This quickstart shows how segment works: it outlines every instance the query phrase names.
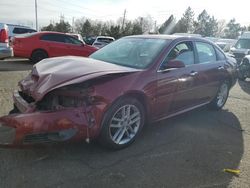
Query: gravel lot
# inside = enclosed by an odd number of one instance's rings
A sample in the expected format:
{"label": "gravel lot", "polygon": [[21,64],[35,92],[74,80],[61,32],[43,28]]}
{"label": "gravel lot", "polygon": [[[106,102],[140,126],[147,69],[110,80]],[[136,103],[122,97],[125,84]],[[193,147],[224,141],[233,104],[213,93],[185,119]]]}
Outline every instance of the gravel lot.
{"label": "gravel lot", "polygon": [[[0,188],[25,187],[52,187],[144,187],[153,187],[157,188],[170,187],[200,188],[211,187],[250,187],[250,81],[238,83],[231,91],[229,99],[223,110],[216,112],[207,110],[205,107],[176,117],[147,126],[138,140],[129,148],[119,151],[114,152],[108,151],[93,143],[90,144],[82,143],[67,145],[40,147],[36,147],[28,149],[0,149]],[[27,74],[27,70],[26,71],[0,72],[0,115],[7,114],[12,107],[11,93],[16,86],[18,81]],[[224,168],[240,169],[241,172],[239,177],[223,172]],[[0,71],[2,62],[0,60]]]}

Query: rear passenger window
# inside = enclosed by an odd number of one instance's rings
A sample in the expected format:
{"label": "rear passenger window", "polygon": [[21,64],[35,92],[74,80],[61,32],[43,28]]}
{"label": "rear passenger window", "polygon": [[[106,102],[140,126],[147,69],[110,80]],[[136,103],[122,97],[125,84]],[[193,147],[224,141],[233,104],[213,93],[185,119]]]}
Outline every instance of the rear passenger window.
{"label": "rear passenger window", "polygon": [[57,42],[61,42],[65,43],[65,37],[63,35],[57,34],[46,34],[40,37],[41,40],[52,41]]}
{"label": "rear passenger window", "polygon": [[195,42],[196,47],[198,55],[199,61],[199,63],[206,63],[215,62],[216,60],[216,54],[213,46],[207,43],[201,42]]}

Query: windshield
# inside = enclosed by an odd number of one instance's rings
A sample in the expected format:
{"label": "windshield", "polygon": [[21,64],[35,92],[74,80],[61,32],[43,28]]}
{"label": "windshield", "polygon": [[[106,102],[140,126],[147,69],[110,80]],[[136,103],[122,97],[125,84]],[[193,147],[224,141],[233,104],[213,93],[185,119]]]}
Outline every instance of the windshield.
{"label": "windshield", "polygon": [[155,58],[170,41],[170,40],[163,39],[159,39],[135,38],[123,38],[112,43],[97,51],[90,56],[91,58],[111,63],[129,67],[143,69],[147,67],[152,63]]}
{"label": "windshield", "polygon": [[250,39],[239,39],[235,46],[236,49],[250,49]]}

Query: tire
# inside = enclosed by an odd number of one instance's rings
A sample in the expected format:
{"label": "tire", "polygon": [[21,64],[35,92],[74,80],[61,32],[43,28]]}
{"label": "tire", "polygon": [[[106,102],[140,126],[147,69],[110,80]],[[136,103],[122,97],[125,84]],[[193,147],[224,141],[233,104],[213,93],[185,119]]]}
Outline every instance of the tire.
{"label": "tire", "polygon": [[214,110],[218,110],[222,109],[226,102],[228,98],[230,85],[228,81],[224,81],[220,86],[216,95],[214,99],[210,102],[208,106],[209,106],[210,109]]}
{"label": "tire", "polygon": [[111,106],[105,114],[102,123],[102,127],[100,135],[98,140],[100,144],[109,149],[117,150],[122,149],[128,146],[133,143],[138,136],[142,129],[144,125],[145,119],[145,111],[143,106],[140,102],[133,98],[121,98]]}
{"label": "tire", "polygon": [[42,60],[43,59],[48,58],[48,53],[47,55],[46,51],[42,50],[35,50],[32,54],[30,60],[31,58],[32,63],[36,63]]}

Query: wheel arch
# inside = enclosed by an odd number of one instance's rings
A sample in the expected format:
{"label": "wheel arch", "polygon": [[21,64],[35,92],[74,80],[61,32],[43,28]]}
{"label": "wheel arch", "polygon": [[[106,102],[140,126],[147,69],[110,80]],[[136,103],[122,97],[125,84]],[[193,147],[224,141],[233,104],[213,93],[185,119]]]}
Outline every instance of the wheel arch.
{"label": "wheel arch", "polygon": [[242,62],[246,61],[246,63],[250,63],[250,55],[246,55],[243,59]]}
{"label": "wheel arch", "polygon": [[49,58],[49,53],[47,52],[48,51],[42,48],[37,48],[33,50],[32,51],[30,55],[30,59],[31,58],[33,53],[37,51],[44,51],[48,56]]}
{"label": "wheel arch", "polygon": [[149,101],[146,95],[146,94],[141,91],[136,91],[132,90],[134,91],[129,91],[123,94],[117,98],[111,103],[106,106],[103,112],[102,118],[102,122],[104,118],[106,113],[107,113],[111,106],[115,104],[117,102],[124,99],[125,98],[134,98],[140,102],[145,110],[145,122],[150,121],[152,119],[151,117]]}
{"label": "wheel arch", "polygon": [[145,110],[145,119],[146,117],[145,121],[150,120],[150,112],[149,101],[146,95],[146,94],[141,91],[129,91],[125,93],[116,100],[113,102],[117,102],[115,101],[120,100],[124,98],[134,98],[140,102],[143,106]]}

